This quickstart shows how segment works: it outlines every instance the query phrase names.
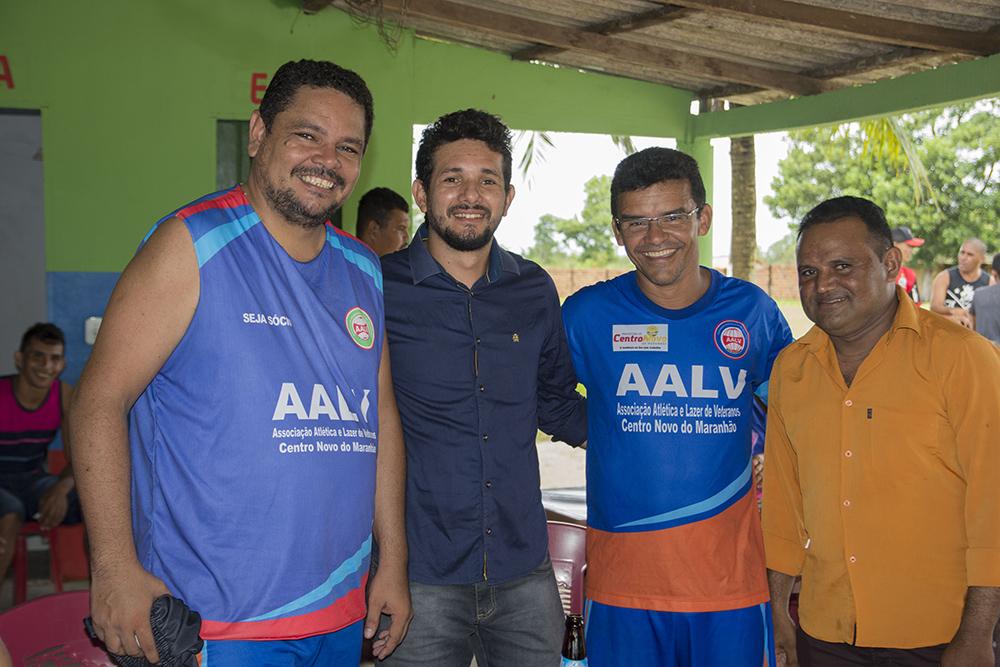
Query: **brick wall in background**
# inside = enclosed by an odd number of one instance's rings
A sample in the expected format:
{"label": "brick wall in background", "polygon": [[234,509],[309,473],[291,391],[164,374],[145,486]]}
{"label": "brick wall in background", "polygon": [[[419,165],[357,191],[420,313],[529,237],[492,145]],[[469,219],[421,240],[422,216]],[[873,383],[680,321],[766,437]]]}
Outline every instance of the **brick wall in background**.
{"label": "brick wall in background", "polygon": [[614,278],[631,270],[630,268],[548,268],[547,270],[554,282],[561,300],[565,300],[569,296],[583,287]]}
{"label": "brick wall in background", "polygon": [[798,282],[796,266],[791,264],[769,264],[757,263],[752,274],[752,281],[766,292],[774,299],[790,299],[795,300],[799,299],[798,290]]}

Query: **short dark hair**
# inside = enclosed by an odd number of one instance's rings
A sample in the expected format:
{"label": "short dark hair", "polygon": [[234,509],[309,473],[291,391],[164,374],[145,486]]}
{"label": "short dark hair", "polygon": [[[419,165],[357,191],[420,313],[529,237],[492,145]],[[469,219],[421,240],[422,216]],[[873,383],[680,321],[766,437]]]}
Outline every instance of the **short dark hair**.
{"label": "short dark hair", "polygon": [[384,227],[387,221],[388,214],[395,210],[400,210],[409,215],[409,207],[407,201],[398,193],[388,187],[377,187],[368,191],[360,198],[358,208],[356,230],[356,236],[361,237],[371,222],[377,223],[380,227]]}
{"label": "short dark hair", "polygon": [[306,86],[318,88],[332,88],[343,93],[352,99],[363,108],[365,120],[365,148],[367,148],[372,128],[374,115],[372,95],[363,79],[356,73],[328,61],[304,60],[285,62],[271,78],[258,109],[266,129],[270,130],[275,117],[281,112],[287,109],[299,88]]}
{"label": "short dark hair", "polygon": [[799,242],[807,230],[815,225],[832,222],[849,217],[857,217],[866,225],[872,250],[881,258],[889,248],[893,246],[891,230],[887,222],[883,209],[873,202],[865,198],[850,196],[842,196],[823,201],[808,212],[801,222],[797,235]]}
{"label": "short dark hair", "polygon": [[1000,252],[998,252],[993,255],[991,266],[993,271],[1000,277]]}
{"label": "short dark hair", "polygon": [[663,147],[651,147],[635,153],[625,158],[617,165],[611,184],[611,213],[617,218],[619,197],[622,193],[641,190],[666,180],[687,180],[690,185],[691,193],[696,205],[700,207],[706,202],[706,189],[696,160],[683,152]]}
{"label": "short dark hair", "polygon": [[430,189],[430,181],[434,166],[434,154],[441,145],[465,139],[482,141],[493,151],[501,155],[503,164],[502,168],[505,188],[510,186],[512,167],[511,132],[498,116],[477,109],[467,109],[443,115],[424,129],[416,156],[416,175],[426,189]]}
{"label": "short dark hair", "polygon": [[63,331],[58,327],[51,323],[43,323],[39,322],[31,326],[22,336],[19,351],[23,353],[26,351],[31,341],[35,340],[47,344],[62,344],[65,348],[65,337]]}

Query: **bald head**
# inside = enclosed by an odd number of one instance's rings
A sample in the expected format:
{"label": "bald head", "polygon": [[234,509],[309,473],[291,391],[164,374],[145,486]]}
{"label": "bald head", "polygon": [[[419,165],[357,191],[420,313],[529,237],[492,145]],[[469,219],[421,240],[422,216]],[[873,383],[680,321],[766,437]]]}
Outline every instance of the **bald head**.
{"label": "bald head", "polygon": [[985,260],[987,249],[985,243],[977,238],[970,238],[963,243],[958,254],[958,267],[963,276],[967,278],[978,278],[982,265]]}

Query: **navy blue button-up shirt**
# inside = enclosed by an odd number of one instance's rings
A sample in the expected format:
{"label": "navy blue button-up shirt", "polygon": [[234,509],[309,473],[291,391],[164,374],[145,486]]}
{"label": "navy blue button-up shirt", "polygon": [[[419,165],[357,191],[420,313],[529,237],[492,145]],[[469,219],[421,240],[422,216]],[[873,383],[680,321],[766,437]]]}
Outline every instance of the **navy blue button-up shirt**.
{"label": "navy blue button-up shirt", "polygon": [[545,559],[548,541],[545,514],[541,504],[536,439],[537,428],[575,446],[586,439],[586,402],[575,392],[576,381],[561,319],[559,300],[552,280],[539,266],[492,244],[487,273],[470,289],[446,273],[426,249],[426,225],[420,228],[408,248],[382,258],[386,322],[395,392],[404,431],[407,456],[406,516],[410,579],[429,584],[501,583],[529,573]]}

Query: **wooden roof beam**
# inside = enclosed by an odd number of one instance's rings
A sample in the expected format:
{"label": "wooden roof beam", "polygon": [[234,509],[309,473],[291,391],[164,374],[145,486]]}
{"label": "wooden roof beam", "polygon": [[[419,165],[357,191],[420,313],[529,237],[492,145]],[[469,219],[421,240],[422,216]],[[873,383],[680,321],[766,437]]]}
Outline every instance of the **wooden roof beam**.
{"label": "wooden roof beam", "polygon": [[[805,71],[805,75],[820,79],[827,79],[852,76],[866,72],[893,66],[898,66],[932,57],[941,57],[935,52],[926,50],[903,47],[884,53],[821,66]],[[714,99],[726,99],[731,97],[759,92],[762,88],[737,84],[717,87],[700,92],[701,98]]]}
{"label": "wooden roof beam", "polygon": [[[588,52],[627,62],[660,68],[672,68],[691,76],[698,76],[716,80],[782,90],[797,95],[809,95],[824,92],[832,87],[825,82],[785,71],[692,54],[660,46],[642,45],[627,41],[477,7],[444,0],[382,0],[384,12],[396,14],[404,24],[407,17],[417,17],[459,27],[474,32],[487,32],[518,41],[529,41],[569,51]],[[351,11],[342,0],[334,0],[334,5]]]}
{"label": "wooden roof beam", "polygon": [[[577,28],[582,31],[603,35],[609,35],[625,33],[679,19],[692,11],[688,9],[673,5],[666,5],[652,10],[635,14],[630,14],[614,19]],[[541,45],[529,47],[515,52],[510,56],[515,60],[524,61],[536,60],[564,51],[564,49]]]}
{"label": "wooden roof beam", "polygon": [[785,0],[670,0],[664,5],[678,5],[694,9],[731,14],[744,18],[750,17],[794,24],[849,38],[937,51],[965,53],[976,55],[989,55],[1000,52],[1000,38],[996,30],[973,32],[913,22],[879,17]]}

